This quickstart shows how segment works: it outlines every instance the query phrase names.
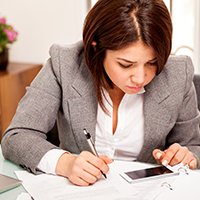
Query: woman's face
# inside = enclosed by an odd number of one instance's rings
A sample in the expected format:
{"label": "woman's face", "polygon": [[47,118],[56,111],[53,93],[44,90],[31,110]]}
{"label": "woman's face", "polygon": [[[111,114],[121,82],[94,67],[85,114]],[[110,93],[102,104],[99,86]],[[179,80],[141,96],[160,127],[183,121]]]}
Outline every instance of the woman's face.
{"label": "woman's face", "polygon": [[111,50],[107,50],[104,62],[104,68],[107,74],[111,80],[114,84],[114,88],[119,89],[125,93],[130,94],[134,94],[138,93],[141,89],[151,81],[155,75],[157,70],[157,59],[152,48],[145,45],[140,41],[138,41],[120,50],[115,51]]}

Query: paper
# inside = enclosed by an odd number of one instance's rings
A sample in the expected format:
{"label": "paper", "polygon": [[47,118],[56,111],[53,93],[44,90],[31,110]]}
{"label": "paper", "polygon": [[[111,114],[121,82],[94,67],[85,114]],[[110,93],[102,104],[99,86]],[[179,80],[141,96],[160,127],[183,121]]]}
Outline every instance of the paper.
{"label": "paper", "polygon": [[[17,171],[16,173],[19,179],[23,180],[23,184],[25,188],[29,193],[36,200],[42,200],[46,199],[51,200],[103,200],[157,200],[180,199],[188,199],[199,200],[199,196],[198,192],[200,183],[200,174],[194,170],[186,170],[190,173],[185,173],[185,170],[181,170],[183,166],[181,164],[174,167],[168,167],[174,171],[180,170],[180,175],[172,177],[155,179],[139,183],[130,184],[122,178],[119,174],[125,171],[142,169],[151,167],[156,165],[145,164],[143,163],[134,162],[114,161],[110,166],[110,173],[106,175],[109,178],[105,179],[103,177],[94,184],[90,186],[86,187],[82,187],[76,186],[71,183],[65,178],[57,176],[44,174],[36,176],[25,171]],[[171,186],[172,190],[169,190]],[[26,200],[24,199],[18,199],[21,200]]]}
{"label": "paper", "polygon": [[108,174],[106,179],[103,177],[94,184],[90,186],[85,187],[75,186],[65,178],[58,176],[43,174],[37,176],[25,171],[15,171],[16,175],[23,181],[23,185],[32,197],[36,200],[42,200],[46,199],[51,200],[71,200],[75,199],[86,200],[113,200],[135,195],[139,192],[133,188],[128,183],[121,179],[117,172],[112,171],[112,173]]}
{"label": "paper", "polygon": [[31,196],[27,193],[22,192],[20,195],[19,194],[16,200],[32,200]]}
{"label": "paper", "polygon": [[171,185],[171,188],[172,186],[173,190],[166,190],[158,196],[157,200],[161,200],[178,199],[189,200],[187,199],[198,200],[200,199],[199,193],[200,179],[200,175],[199,171],[187,169],[187,174],[185,170],[181,170],[179,166],[177,166],[180,172],[180,175],[175,179]]}
{"label": "paper", "polygon": [[126,181],[120,176],[120,172],[132,170],[143,169],[148,167],[152,167],[152,165],[142,163],[134,162],[114,161],[110,166],[110,172],[107,176],[107,180],[103,176],[94,184],[90,186],[86,187],[75,186],[65,178],[57,176],[44,174],[38,175],[37,176],[25,171],[17,171],[15,172],[19,179],[23,180],[23,185],[32,197],[36,200],[42,200],[46,199],[51,200],[71,200],[75,199],[86,200],[135,200],[152,200],[156,198],[159,194],[166,190],[166,187],[161,187],[162,183],[167,181],[171,183],[175,179],[165,178],[161,178],[157,180],[151,180],[139,183],[130,184]]}
{"label": "paper", "polygon": [[[173,176],[171,177],[165,177],[157,179],[144,181],[140,183],[134,183],[130,184],[134,189],[138,190],[138,194],[135,195],[131,197],[132,196],[123,200],[154,200],[158,196],[164,191],[167,189],[168,190],[167,186],[165,185],[162,186],[162,184],[166,182],[171,184],[176,178],[178,176]],[[141,163],[139,162],[132,162],[116,161],[110,166],[111,170],[114,169],[119,172],[117,173],[119,174],[126,171],[136,170],[154,167],[156,166],[152,164]]]}

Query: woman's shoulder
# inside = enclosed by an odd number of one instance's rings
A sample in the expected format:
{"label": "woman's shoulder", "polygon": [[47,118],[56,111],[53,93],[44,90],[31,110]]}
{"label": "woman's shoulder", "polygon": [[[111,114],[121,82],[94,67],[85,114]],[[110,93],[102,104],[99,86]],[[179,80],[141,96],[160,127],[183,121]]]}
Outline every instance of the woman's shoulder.
{"label": "woman's shoulder", "polygon": [[80,56],[83,52],[84,48],[83,46],[83,42],[81,41],[79,41],[75,43],[70,45],[66,45],[54,44],[50,47],[49,53],[51,57],[51,59],[55,59],[61,61],[64,59],[68,61],[71,60],[78,60]]}
{"label": "woman's shoulder", "polygon": [[65,76],[69,75],[69,77],[73,78],[80,69],[82,65],[82,68],[86,68],[84,54],[84,49],[83,42],[81,41],[79,41],[74,44],[70,45],[66,45],[54,44],[51,46],[49,51],[50,57],[51,66],[58,78],[61,78],[63,74],[63,76]]}
{"label": "woman's shoulder", "polygon": [[152,93],[152,91],[158,91],[155,93],[161,93],[158,95],[163,96],[165,96],[170,93],[177,94],[175,95],[183,94],[191,87],[194,75],[194,69],[191,58],[187,56],[170,56],[166,64],[163,69],[163,70],[159,75],[154,77],[154,78],[147,87],[146,87],[149,92]]}
{"label": "woman's shoulder", "polygon": [[187,76],[194,73],[194,67],[192,61],[192,60],[189,56],[185,55],[171,55],[168,60],[164,68],[163,72],[166,73],[170,73],[180,75]]}
{"label": "woman's shoulder", "polygon": [[56,44],[56,43],[51,46],[50,49],[49,53],[51,56],[58,53],[76,54],[83,51],[83,42],[81,41],[79,41],[73,44],[68,45],[64,45]]}
{"label": "woman's shoulder", "polygon": [[185,82],[192,82],[194,74],[194,67],[192,61],[190,57],[185,55],[179,55],[177,56],[171,55],[168,60],[163,70],[159,76],[160,76],[160,79],[168,79],[166,80],[168,83],[175,84],[185,84]]}

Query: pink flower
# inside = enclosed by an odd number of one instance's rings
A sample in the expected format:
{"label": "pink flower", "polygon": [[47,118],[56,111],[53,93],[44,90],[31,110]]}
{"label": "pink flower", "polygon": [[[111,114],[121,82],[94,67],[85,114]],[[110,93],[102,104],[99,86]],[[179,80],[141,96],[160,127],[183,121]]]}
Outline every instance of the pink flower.
{"label": "pink flower", "polygon": [[5,24],[6,23],[6,19],[3,17],[4,18],[0,18],[0,24]]}
{"label": "pink flower", "polygon": [[8,38],[9,43],[10,42],[13,42],[16,38],[18,34],[18,33],[11,28],[12,29],[4,28],[4,32],[5,32]]}
{"label": "pink flower", "polygon": [[0,17],[0,53],[6,48],[8,47],[6,46],[13,43],[17,40],[18,32],[15,31],[12,26],[11,26],[7,24],[6,23],[6,18],[4,17]]}

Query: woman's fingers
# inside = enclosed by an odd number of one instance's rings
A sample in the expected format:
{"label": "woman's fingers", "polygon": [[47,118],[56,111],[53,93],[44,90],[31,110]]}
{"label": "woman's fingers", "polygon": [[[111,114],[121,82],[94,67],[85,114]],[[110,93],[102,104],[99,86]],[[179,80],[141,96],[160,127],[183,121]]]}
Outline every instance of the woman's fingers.
{"label": "woman's fingers", "polygon": [[73,183],[77,185],[80,185],[85,186],[93,183],[97,181],[96,180],[102,176],[102,172],[106,174],[109,170],[109,168],[107,164],[109,164],[114,161],[106,156],[95,157],[92,153],[86,151],[82,151],[77,157],[73,155],[66,153],[63,154],[58,161],[56,168],[56,173],[59,175],[66,177]]}
{"label": "woman's fingers", "polygon": [[155,159],[156,159],[158,164],[161,164],[161,161],[164,154],[164,152],[160,151],[162,150],[156,149],[153,151],[153,155]]}
{"label": "woman's fingers", "polygon": [[164,151],[158,150],[160,149],[156,149],[153,151],[153,155],[156,160],[160,163],[165,166],[169,164],[169,165],[173,166],[179,164],[179,163],[183,163],[183,165],[189,164],[191,170],[195,168],[197,164],[197,160],[194,158],[193,154],[189,151],[187,147],[183,147],[177,143],[172,144],[169,148]]}
{"label": "woman's fingers", "polygon": [[190,169],[192,169],[196,168],[197,164],[197,161],[194,157],[194,160],[193,158],[189,164]]}

